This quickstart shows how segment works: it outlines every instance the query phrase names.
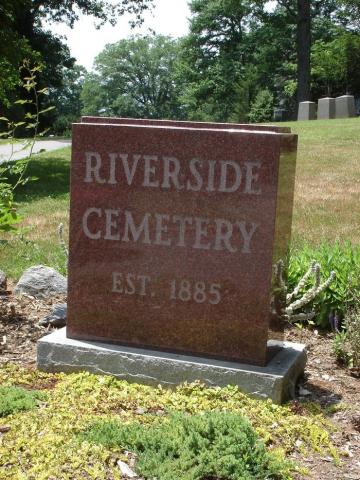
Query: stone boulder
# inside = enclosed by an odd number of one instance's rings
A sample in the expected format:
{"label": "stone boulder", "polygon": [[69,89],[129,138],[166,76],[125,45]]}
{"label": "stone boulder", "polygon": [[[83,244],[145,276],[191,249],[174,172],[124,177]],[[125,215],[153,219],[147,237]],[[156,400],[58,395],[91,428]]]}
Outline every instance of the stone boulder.
{"label": "stone boulder", "polygon": [[6,274],[2,271],[0,269],[0,293],[6,291],[7,289],[7,278]]}
{"label": "stone boulder", "polygon": [[65,303],[60,303],[62,304],[58,304],[54,305],[53,310],[50,314],[44,317],[39,323],[40,326],[50,326],[59,328],[62,327],[66,326],[67,310],[67,304]]}
{"label": "stone boulder", "polygon": [[37,265],[26,270],[21,277],[14,290],[15,295],[23,293],[39,298],[45,298],[60,294],[65,294],[67,291],[67,279],[62,275],[52,268],[41,265]]}

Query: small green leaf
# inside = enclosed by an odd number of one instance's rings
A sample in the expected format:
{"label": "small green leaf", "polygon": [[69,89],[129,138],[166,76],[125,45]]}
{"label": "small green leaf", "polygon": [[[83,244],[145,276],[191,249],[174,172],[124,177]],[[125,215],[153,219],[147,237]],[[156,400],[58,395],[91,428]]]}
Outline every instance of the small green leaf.
{"label": "small green leaf", "polygon": [[31,100],[27,100],[19,99],[21,100],[17,100],[13,103],[18,104],[22,104],[20,105],[31,103],[33,102]]}
{"label": "small green leaf", "polygon": [[47,112],[55,109],[55,106],[51,106],[47,108],[40,111],[39,110],[39,115],[42,114],[46,113]]}
{"label": "small green leaf", "polygon": [[50,129],[51,128],[47,128],[42,131],[43,132],[38,133],[39,138],[40,137],[43,137]]}

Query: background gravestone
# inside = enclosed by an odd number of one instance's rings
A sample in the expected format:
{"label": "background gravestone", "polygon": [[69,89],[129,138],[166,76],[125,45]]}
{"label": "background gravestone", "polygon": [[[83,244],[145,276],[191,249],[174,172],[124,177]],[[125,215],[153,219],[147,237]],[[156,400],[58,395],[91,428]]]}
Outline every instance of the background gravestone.
{"label": "background gravestone", "polygon": [[355,105],[355,101],[354,96],[350,95],[346,95],[338,97],[337,97],[335,101],[336,111],[336,118],[347,118],[354,117],[356,114]]}
{"label": "background gravestone", "polygon": [[71,338],[103,341],[264,365],[268,358],[268,333],[270,322],[281,335],[281,328],[270,315],[272,264],[284,254],[290,233],[296,147],[296,136],[269,132],[199,129],[159,126],[83,124],[73,125],[68,315],[67,335]]}
{"label": "background gravestone", "polygon": [[300,102],[298,108],[298,121],[307,120],[315,120],[316,118],[316,104],[313,102],[307,101],[303,101],[305,102]]}
{"label": "background gravestone", "polygon": [[327,97],[318,100],[318,104],[317,117],[319,119],[334,119],[335,117],[335,99],[333,98]]}

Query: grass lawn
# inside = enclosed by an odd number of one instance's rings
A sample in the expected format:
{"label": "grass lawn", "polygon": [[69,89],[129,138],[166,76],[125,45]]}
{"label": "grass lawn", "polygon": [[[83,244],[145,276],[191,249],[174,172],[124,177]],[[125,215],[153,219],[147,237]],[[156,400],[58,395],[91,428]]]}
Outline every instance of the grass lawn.
{"label": "grass lawn", "polygon": [[[296,247],[306,242],[316,246],[324,240],[331,242],[349,240],[355,243],[359,243],[360,233],[360,118],[336,120],[299,122],[290,122],[283,124],[290,126],[299,137],[293,229],[293,243]],[[11,277],[16,279],[26,267],[40,263],[50,265],[64,272],[64,260],[57,238],[57,227],[60,222],[65,223],[65,234],[68,226],[70,147],[52,152],[38,155],[31,161],[30,174],[37,176],[39,180],[27,185],[17,195],[19,210],[24,217],[24,226],[29,229],[23,240],[19,237],[17,240],[0,244],[0,267]]]}
{"label": "grass lawn", "polygon": [[349,119],[329,120],[286,123],[299,137],[293,224],[293,240],[296,245],[304,240],[314,244],[319,244],[323,239],[330,242],[348,240],[358,244],[360,237],[360,127],[360,118]]}

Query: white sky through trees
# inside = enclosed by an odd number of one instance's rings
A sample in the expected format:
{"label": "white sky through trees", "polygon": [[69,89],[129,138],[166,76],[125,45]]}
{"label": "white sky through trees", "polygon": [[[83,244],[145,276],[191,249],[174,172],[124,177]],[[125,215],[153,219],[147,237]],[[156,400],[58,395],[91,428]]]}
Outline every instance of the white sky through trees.
{"label": "white sky through trees", "polygon": [[70,49],[72,55],[77,59],[77,63],[84,66],[87,70],[91,70],[95,58],[103,49],[107,43],[114,43],[133,34],[147,34],[150,28],[157,33],[174,37],[179,37],[188,34],[188,19],[190,15],[190,11],[187,4],[189,0],[154,0],[154,7],[152,11],[144,13],[144,24],[139,28],[131,29],[129,25],[129,16],[125,15],[119,18],[118,24],[114,27],[108,24],[97,30],[94,25],[94,19],[80,14],[80,20],[75,23],[73,30],[63,24],[49,24],[48,27],[52,32],[67,37],[66,42]]}

